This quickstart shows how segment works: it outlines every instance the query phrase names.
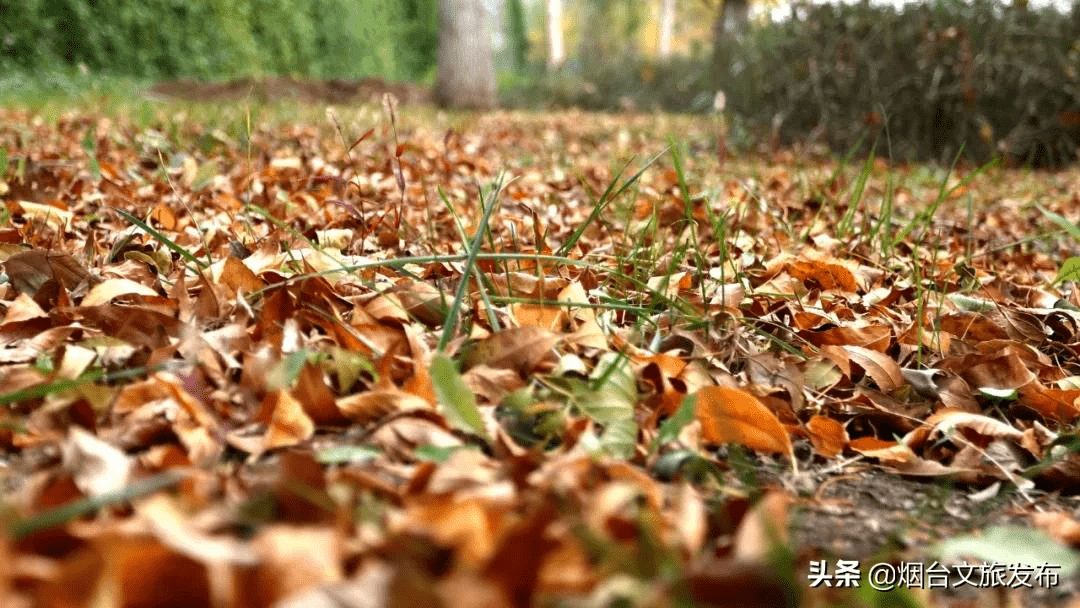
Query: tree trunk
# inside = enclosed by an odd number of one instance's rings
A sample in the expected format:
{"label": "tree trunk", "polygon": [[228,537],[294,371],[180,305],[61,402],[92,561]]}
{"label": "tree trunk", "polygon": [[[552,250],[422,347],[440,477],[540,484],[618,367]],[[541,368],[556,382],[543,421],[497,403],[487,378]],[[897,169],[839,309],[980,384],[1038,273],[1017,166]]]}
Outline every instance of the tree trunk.
{"label": "tree trunk", "polygon": [[457,108],[490,109],[496,105],[496,89],[489,20],[484,0],[439,0],[439,37],[437,74],[435,92],[436,101],[441,107]]}
{"label": "tree trunk", "polygon": [[662,0],[659,24],[659,37],[657,51],[659,59],[664,60],[669,59],[672,53],[672,43],[675,15],[675,0]]}
{"label": "tree trunk", "polygon": [[562,26],[563,16],[563,0],[546,0],[546,32],[548,52],[548,58],[547,63],[549,70],[557,70],[564,62],[566,58]]}

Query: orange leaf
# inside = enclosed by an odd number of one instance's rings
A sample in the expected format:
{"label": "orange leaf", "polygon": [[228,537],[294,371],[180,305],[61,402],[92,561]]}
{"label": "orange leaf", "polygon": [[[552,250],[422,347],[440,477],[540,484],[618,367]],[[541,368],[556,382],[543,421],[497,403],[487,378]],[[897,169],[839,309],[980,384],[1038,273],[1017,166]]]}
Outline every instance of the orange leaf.
{"label": "orange leaf", "polygon": [[510,306],[510,313],[521,326],[535,326],[554,331],[561,331],[567,319],[565,308],[550,306],[542,306],[529,303],[515,303]]}
{"label": "orange leaf", "polygon": [[865,455],[868,452],[887,449],[897,445],[896,441],[883,440],[870,436],[865,436],[850,440],[848,445],[853,450]]}
{"label": "orange leaf", "polygon": [[265,287],[265,283],[254,274],[242,261],[237,258],[229,256],[225,260],[220,281],[234,292],[242,291],[244,293],[250,293]]}
{"label": "orange leaf", "polygon": [[270,449],[297,444],[312,438],[315,428],[314,422],[304,411],[300,403],[287,392],[279,390],[268,393],[264,399],[263,408],[271,411],[271,419],[264,437],[264,447]]}
{"label": "orange leaf", "polygon": [[764,562],[777,545],[785,545],[788,541],[788,507],[795,502],[792,497],[778,490],[770,490],[747,513],[739,524],[733,541],[735,558],[742,560]]}
{"label": "orange leaf", "polygon": [[1080,390],[1074,389],[1054,389],[1044,387],[1037,383],[1032,383],[1019,389],[1018,403],[1027,407],[1050,419],[1070,422],[1080,416]]}
{"label": "orange leaf", "polygon": [[855,293],[858,289],[856,279],[852,272],[840,264],[819,260],[797,260],[790,263],[787,268],[788,273],[805,284],[814,283],[824,290],[830,290],[837,289],[842,291]]}
{"label": "orange leaf", "polygon": [[811,418],[807,425],[810,440],[815,449],[822,455],[826,457],[833,457],[841,453],[848,441],[848,437],[843,425],[834,419],[819,415]]}
{"label": "orange leaf", "polygon": [[297,379],[296,387],[291,392],[292,396],[300,403],[304,411],[316,425],[321,425],[341,424],[348,421],[336,406],[334,393],[326,383],[321,368],[309,362],[304,365]]}
{"label": "orange leaf", "polygon": [[701,436],[703,440],[715,443],[736,443],[752,449],[786,454],[793,458],[792,446],[787,432],[774,414],[754,396],[742,390],[728,387],[713,386],[703,388],[696,393],[697,403],[697,418],[702,425]]}

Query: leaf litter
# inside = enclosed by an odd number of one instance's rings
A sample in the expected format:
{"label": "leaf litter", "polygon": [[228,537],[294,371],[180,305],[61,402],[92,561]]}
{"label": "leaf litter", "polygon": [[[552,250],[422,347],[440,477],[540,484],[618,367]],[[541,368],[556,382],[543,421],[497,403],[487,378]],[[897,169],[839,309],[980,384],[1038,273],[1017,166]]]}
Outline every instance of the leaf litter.
{"label": "leaf litter", "polygon": [[[400,116],[388,105],[341,120],[252,121],[231,133],[179,113],[147,124],[75,110],[52,118],[5,108],[0,133],[9,163],[1,183],[6,221],[0,232],[0,381],[5,535],[0,543],[0,597],[4,606],[277,606],[788,605],[857,600],[805,584],[811,559],[922,560],[944,555],[1003,560],[994,543],[1017,538],[1062,560],[1064,584],[1022,598],[1052,604],[1074,590],[1080,480],[1075,425],[1080,415],[1080,293],[1071,271],[1080,184],[1075,173],[1025,174],[996,168],[936,170],[877,161],[850,167],[805,148],[717,159],[714,125],[702,117],[498,113],[462,119]],[[950,596],[925,594],[929,605],[947,605]]]}

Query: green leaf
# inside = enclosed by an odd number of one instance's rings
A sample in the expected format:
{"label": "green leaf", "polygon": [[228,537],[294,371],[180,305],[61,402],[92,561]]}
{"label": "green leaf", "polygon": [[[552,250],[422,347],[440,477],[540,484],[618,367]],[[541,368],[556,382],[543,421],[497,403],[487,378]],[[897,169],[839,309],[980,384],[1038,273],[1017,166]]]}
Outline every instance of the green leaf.
{"label": "green leaf", "polygon": [[979,387],[978,389],[979,393],[996,399],[1007,400],[1015,400],[1018,396],[1018,391],[1014,389],[998,388],[988,387]]}
{"label": "green leaf", "polygon": [[286,389],[292,386],[294,382],[298,377],[308,357],[308,352],[302,349],[301,350],[288,354],[285,358],[278,362],[268,375],[267,385],[267,389],[272,391]]}
{"label": "green leaf", "polygon": [[1041,206],[1036,206],[1041,213],[1067,233],[1075,240],[1080,241],[1080,228],[1061,215],[1048,210]]}
{"label": "green leaf", "polygon": [[959,308],[964,311],[977,312],[987,312],[997,309],[996,303],[991,300],[982,298],[978,298],[958,293],[952,293],[945,296]]}
{"label": "green leaf", "polygon": [[1067,259],[1062,263],[1058,274],[1052,283],[1053,286],[1064,280],[1080,281],[1080,257],[1074,256]]}
{"label": "green leaf", "polygon": [[685,396],[678,410],[670,417],[661,423],[657,440],[657,447],[675,440],[681,430],[695,419],[696,409],[696,394]]}
{"label": "green leaf", "polygon": [[444,416],[452,426],[488,439],[481,415],[475,401],[475,396],[465,383],[452,362],[445,354],[440,353],[434,356],[430,369],[433,386],[438,402],[442,405]]}
{"label": "green leaf", "polygon": [[93,138],[94,130],[88,129],[82,142],[82,146],[89,158],[89,162],[93,181],[98,182],[101,178],[101,171],[99,163],[96,157],[96,144]]}
{"label": "green leaf", "polygon": [[637,424],[632,417],[614,421],[606,425],[599,438],[601,446],[605,452],[617,458],[629,459],[634,456],[638,430]]}
{"label": "green leaf", "polygon": [[606,353],[600,358],[590,376],[590,387],[577,390],[578,404],[586,415],[599,424],[606,424],[632,416],[637,397],[636,381],[632,372],[629,361],[626,357],[616,353]]}
{"label": "green leaf", "polygon": [[633,457],[637,435],[637,425],[634,419],[634,407],[637,401],[637,385],[628,358],[616,353],[604,353],[590,377],[591,382],[578,384],[573,391],[574,401],[586,416],[604,427],[599,439],[601,448],[610,455],[622,458]]}
{"label": "green leaf", "polygon": [[964,559],[988,563],[1013,564],[1026,564],[1033,567],[1037,567],[1043,564],[1058,566],[1063,577],[1071,576],[1080,566],[1080,554],[1056,542],[1040,530],[1015,526],[998,526],[989,528],[981,535],[962,536],[946,540],[938,544],[935,548],[934,554],[944,561]]}
{"label": "green leaf", "polygon": [[316,454],[316,460],[321,463],[326,464],[357,463],[369,461],[378,457],[381,453],[379,450],[370,446],[358,445],[340,445],[326,448],[320,451]]}

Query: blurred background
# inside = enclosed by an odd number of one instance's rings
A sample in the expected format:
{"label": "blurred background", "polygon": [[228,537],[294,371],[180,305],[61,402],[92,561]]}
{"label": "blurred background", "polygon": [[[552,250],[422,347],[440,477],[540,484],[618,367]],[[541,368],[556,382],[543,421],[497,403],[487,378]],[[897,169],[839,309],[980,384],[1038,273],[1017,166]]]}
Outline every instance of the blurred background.
{"label": "blurred background", "polygon": [[[782,2],[775,0],[163,0],[0,0],[0,87],[10,91],[26,85],[78,86],[79,79],[125,78],[155,84],[156,91],[180,91],[195,81],[249,83],[256,79],[286,79],[326,102],[349,102],[353,95],[392,93],[406,102],[434,102],[444,107],[557,109],[570,106],[599,111],[699,113],[721,122],[729,145],[737,149],[805,142],[840,153],[877,151],[898,160],[983,163],[1002,154],[1011,163],[1056,168],[1076,161],[1080,142],[1080,3],[1062,1],[940,0],[933,2]],[[197,89],[209,98],[219,89]]]}

